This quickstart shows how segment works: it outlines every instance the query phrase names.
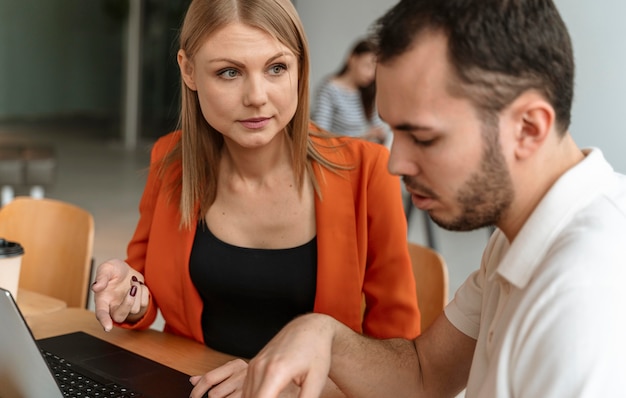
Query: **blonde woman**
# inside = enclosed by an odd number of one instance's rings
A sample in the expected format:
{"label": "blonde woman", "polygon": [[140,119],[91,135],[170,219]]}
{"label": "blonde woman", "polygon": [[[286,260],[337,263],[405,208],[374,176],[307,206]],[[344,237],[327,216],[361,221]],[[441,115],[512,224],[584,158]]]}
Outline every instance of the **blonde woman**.
{"label": "blonde woman", "polygon": [[149,328],[160,309],[165,321],[165,331],[197,340],[214,349],[245,358],[254,356],[283,326],[296,316],[313,311],[330,315],[359,333],[379,338],[396,337],[412,338],[419,334],[419,314],[407,245],[407,233],[398,179],[387,173],[388,152],[384,147],[358,139],[334,137],[309,123],[309,69],[308,46],[299,17],[289,0],[193,0],[181,28],[178,58],[182,81],[181,129],[159,139],[153,147],[149,176],[140,204],[140,218],[125,260],[114,259],[99,265],[94,285],[96,316],[106,331],[115,324],[134,329]]}

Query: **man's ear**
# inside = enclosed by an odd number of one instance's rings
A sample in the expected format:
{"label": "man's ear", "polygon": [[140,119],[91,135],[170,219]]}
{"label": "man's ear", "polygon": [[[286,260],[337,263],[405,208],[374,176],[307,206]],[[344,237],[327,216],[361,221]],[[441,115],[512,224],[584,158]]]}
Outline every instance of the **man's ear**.
{"label": "man's ear", "polygon": [[535,91],[527,91],[518,97],[510,106],[510,114],[513,120],[516,145],[515,154],[520,159],[528,158],[544,144],[554,128],[555,118],[555,113],[552,106],[542,95]]}
{"label": "man's ear", "polygon": [[193,64],[186,54],[184,50],[180,49],[177,54],[177,59],[183,81],[188,88],[193,91],[197,91],[196,84],[193,75]]}

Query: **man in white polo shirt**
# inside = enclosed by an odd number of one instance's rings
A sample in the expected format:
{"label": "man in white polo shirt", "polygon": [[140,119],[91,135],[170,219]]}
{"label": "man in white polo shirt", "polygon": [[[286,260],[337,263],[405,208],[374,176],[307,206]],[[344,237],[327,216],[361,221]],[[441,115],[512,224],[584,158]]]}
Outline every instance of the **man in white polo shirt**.
{"label": "man in white polo shirt", "polygon": [[423,210],[441,227],[461,231],[493,225],[497,227],[485,250],[480,268],[466,280],[440,318],[414,342],[400,339],[376,340],[358,335],[328,316],[313,314],[297,318],[275,337],[250,364],[244,387],[244,397],[270,398],[293,382],[301,387],[300,398],[318,397],[328,377],[350,397],[452,397],[466,387],[466,398],[626,397],[626,177],[614,172],[598,149],[580,150],[568,131],[573,94],[574,64],[569,34],[552,0],[403,0],[378,21],[377,103],[381,117],[393,128],[394,138],[389,165],[390,172],[402,176],[414,205]]}

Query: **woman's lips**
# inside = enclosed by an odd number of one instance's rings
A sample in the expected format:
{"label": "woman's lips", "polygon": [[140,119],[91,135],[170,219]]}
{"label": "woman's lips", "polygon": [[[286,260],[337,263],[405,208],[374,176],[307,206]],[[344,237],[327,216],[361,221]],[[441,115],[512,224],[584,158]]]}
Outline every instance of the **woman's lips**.
{"label": "woman's lips", "polygon": [[240,123],[245,127],[249,129],[260,129],[264,127],[268,124],[271,119],[269,118],[253,118],[249,119],[241,120]]}

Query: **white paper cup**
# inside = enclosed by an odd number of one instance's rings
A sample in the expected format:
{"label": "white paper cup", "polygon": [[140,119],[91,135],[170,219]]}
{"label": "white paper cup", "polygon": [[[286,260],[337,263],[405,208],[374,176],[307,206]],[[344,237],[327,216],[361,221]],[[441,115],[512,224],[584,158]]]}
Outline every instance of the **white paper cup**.
{"label": "white paper cup", "polygon": [[21,262],[24,251],[21,245],[15,242],[10,242],[0,237],[0,287],[8,290],[15,299],[17,299],[18,285],[21,266]]}

